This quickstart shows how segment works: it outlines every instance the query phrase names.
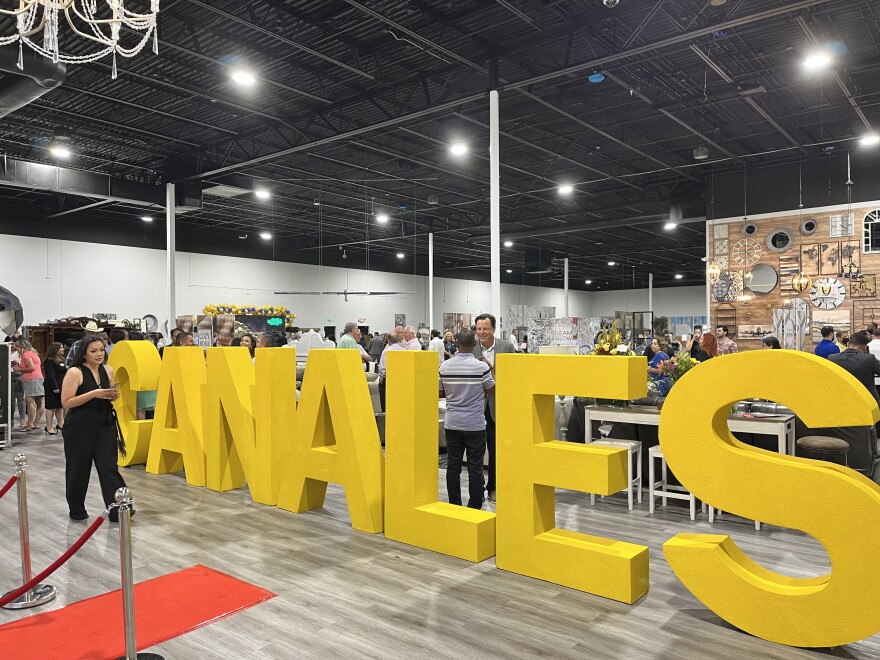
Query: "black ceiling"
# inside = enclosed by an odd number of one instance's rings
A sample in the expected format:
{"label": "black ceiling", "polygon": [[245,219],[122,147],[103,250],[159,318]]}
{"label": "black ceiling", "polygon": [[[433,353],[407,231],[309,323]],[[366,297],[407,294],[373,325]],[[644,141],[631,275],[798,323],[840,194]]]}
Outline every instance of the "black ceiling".
{"label": "black ceiling", "polygon": [[[59,127],[70,130],[75,154],[66,165],[148,183],[201,181],[205,190],[202,209],[179,215],[179,249],[410,272],[427,270],[427,231],[435,232],[436,270],[447,276],[486,279],[489,267],[489,171],[488,88],[501,90],[501,221],[503,234],[515,242],[502,253],[504,281],[558,286],[561,258],[570,257],[573,285],[602,289],[640,287],[651,270],[660,286],[703,282],[705,235],[701,222],[684,223],[671,233],[662,228],[672,202],[683,202],[687,218],[704,215],[711,181],[741,180],[744,169],[766,181],[760,172],[841,158],[872,125],[880,130],[880,11],[876,0],[730,0],[716,7],[707,0],[623,0],[612,10],[598,0],[259,0],[162,0],[158,56],[147,51],[120,63],[119,78],[112,80],[109,61],[69,67],[66,84],[0,120],[0,146],[10,157],[54,163],[45,146]],[[160,247],[165,240],[160,211],[151,226],[140,221],[144,209],[122,203],[104,204],[44,221],[47,216],[95,202],[84,197],[0,187],[0,230]],[[830,72],[807,76],[800,62],[814,45],[829,45],[838,55]],[[221,198],[209,190],[217,184],[272,188],[271,201],[259,201],[250,193]],[[254,68],[260,82],[245,92],[228,78],[236,62]],[[465,139],[472,151],[463,159],[449,155],[448,146],[453,139]],[[575,194],[562,198],[556,189],[560,182],[576,184]],[[697,163],[692,153],[697,146],[709,147],[710,159]],[[586,81],[594,70],[606,74],[601,84]],[[374,219],[380,209],[392,216],[387,226]],[[271,246],[257,237],[260,230],[274,233]]]}

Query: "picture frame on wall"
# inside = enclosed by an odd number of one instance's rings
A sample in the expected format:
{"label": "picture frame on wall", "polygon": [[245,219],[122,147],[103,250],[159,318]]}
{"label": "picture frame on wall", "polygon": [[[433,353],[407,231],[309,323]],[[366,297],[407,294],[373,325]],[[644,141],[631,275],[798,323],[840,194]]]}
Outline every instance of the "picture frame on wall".
{"label": "picture frame on wall", "polygon": [[822,340],[821,329],[826,326],[830,326],[834,328],[835,332],[845,332],[849,335],[852,329],[852,316],[849,309],[822,310],[814,309],[812,312],[812,321],[811,325],[813,342],[817,343]]}
{"label": "picture frame on wall", "polygon": [[773,323],[766,323],[759,325],[739,325],[737,328],[737,340],[760,340],[773,334]]}
{"label": "picture frame on wall", "polygon": [[399,326],[406,327],[406,314],[395,314],[394,319],[395,327]]}
{"label": "picture frame on wall", "polygon": [[779,263],[779,272],[780,294],[783,297],[793,297],[799,295],[798,292],[793,289],[791,285],[792,278],[797,275],[800,269],[800,263],[797,256],[780,256]]}
{"label": "picture frame on wall", "polygon": [[857,278],[850,279],[850,296],[854,298],[873,298],[877,296],[877,290],[876,275],[871,274],[869,275],[862,275]]}
{"label": "picture frame on wall", "polygon": [[820,247],[818,243],[812,244],[805,244],[800,248],[801,262],[801,267],[806,275],[815,276],[819,276],[820,252]]}

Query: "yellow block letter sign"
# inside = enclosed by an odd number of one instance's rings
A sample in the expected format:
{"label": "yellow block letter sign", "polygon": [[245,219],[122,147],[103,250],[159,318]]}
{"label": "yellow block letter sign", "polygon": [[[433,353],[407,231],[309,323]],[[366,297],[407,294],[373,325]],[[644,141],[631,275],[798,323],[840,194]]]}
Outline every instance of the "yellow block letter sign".
{"label": "yellow block letter sign", "polygon": [[794,578],[772,572],[753,562],[725,535],[679,534],[664,544],[665,556],[678,577],[699,600],[729,623],[753,635],[782,644],[807,647],[831,647],[859,641],[880,631],[880,573],[877,562],[880,552],[880,487],[856,472],[831,463],[784,456],[741,444],[728,431],[727,416],[732,402],[758,396],[790,407],[811,428],[873,425],[880,417],[876,401],[852,375],[825,359],[796,351],[751,351],[712,360],[691,371],[675,385],[661,412],[660,439],[665,457],[679,480],[698,498],[717,507],[753,519],[803,531],[820,541],[830,557],[832,573],[816,578]]}
{"label": "yellow block letter sign", "polygon": [[203,349],[196,347],[165,347],[163,355],[163,361],[159,380],[154,422],[150,442],[146,471],[155,474],[164,474],[185,469],[187,484],[198,486],[205,486],[205,459],[202,432],[202,387],[206,381],[206,367]]}
{"label": "yellow block letter sign", "polygon": [[206,459],[206,482],[208,488],[221,491],[242,487],[246,478],[253,501],[268,505],[276,505],[284,466],[292,437],[296,406],[296,350],[256,349],[256,370],[247,351],[241,348],[210,348],[207,352],[207,382],[204,388],[204,435]]}
{"label": "yellow block letter sign", "polygon": [[396,351],[388,354],[388,369],[393,375],[387,386],[386,447],[386,480],[385,537],[475,562],[483,561],[495,554],[495,514],[438,501],[438,391],[437,356],[433,351]]}
{"label": "yellow block letter sign", "polygon": [[352,525],[355,529],[372,533],[383,532],[384,461],[370,396],[359,353],[347,350],[321,349],[310,351],[296,416],[295,432],[278,500],[278,507],[298,513],[322,507],[328,482],[341,484],[344,488]]}
{"label": "yellow block letter sign", "polygon": [[554,400],[556,394],[623,399],[645,396],[647,388],[645,357],[599,357],[506,354],[496,356],[497,406],[497,567],[631,604],[648,591],[648,547],[557,529],[555,519],[555,488],[602,494],[616,493],[626,486],[628,451],[621,449],[577,444],[554,440]]}
{"label": "yellow block letter sign", "polygon": [[137,393],[141,391],[149,391],[158,389],[161,360],[155,346],[147,341],[122,341],[114,346],[109,361],[109,366],[113,367],[116,381],[119,385],[120,396],[114,404],[126,442],[127,457],[118,456],[118,464],[124,466],[144,464],[147,460],[153,420],[137,420]]}

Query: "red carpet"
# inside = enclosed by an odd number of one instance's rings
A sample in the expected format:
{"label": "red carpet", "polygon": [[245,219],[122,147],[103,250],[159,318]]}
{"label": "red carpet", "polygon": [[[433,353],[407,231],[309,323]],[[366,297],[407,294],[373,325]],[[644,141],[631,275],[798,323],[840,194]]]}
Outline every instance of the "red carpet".
{"label": "red carpet", "polygon": [[[274,597],[273,593],[201,565],[136,584],[134,588],[138,650],[143,650],[211,623]],[[116,658],[125,656],[125,648],[121,589],[52,611],[0,626],[0,656],[20,660],[62,660]]]}

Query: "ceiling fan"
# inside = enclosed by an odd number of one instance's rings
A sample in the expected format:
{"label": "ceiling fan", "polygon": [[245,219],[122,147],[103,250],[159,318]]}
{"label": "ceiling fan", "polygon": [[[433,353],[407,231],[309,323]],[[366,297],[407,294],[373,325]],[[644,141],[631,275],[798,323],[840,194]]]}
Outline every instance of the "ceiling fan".
{"label": "ceiling fan", "polygon": [[346,303],[348,300],[349,296],[384,296],[407,295],[412,295],[414,292],[396,291],[350,291],[346,289],[341,291],[279,291],[273,292],[277,295],[343,295]]}

